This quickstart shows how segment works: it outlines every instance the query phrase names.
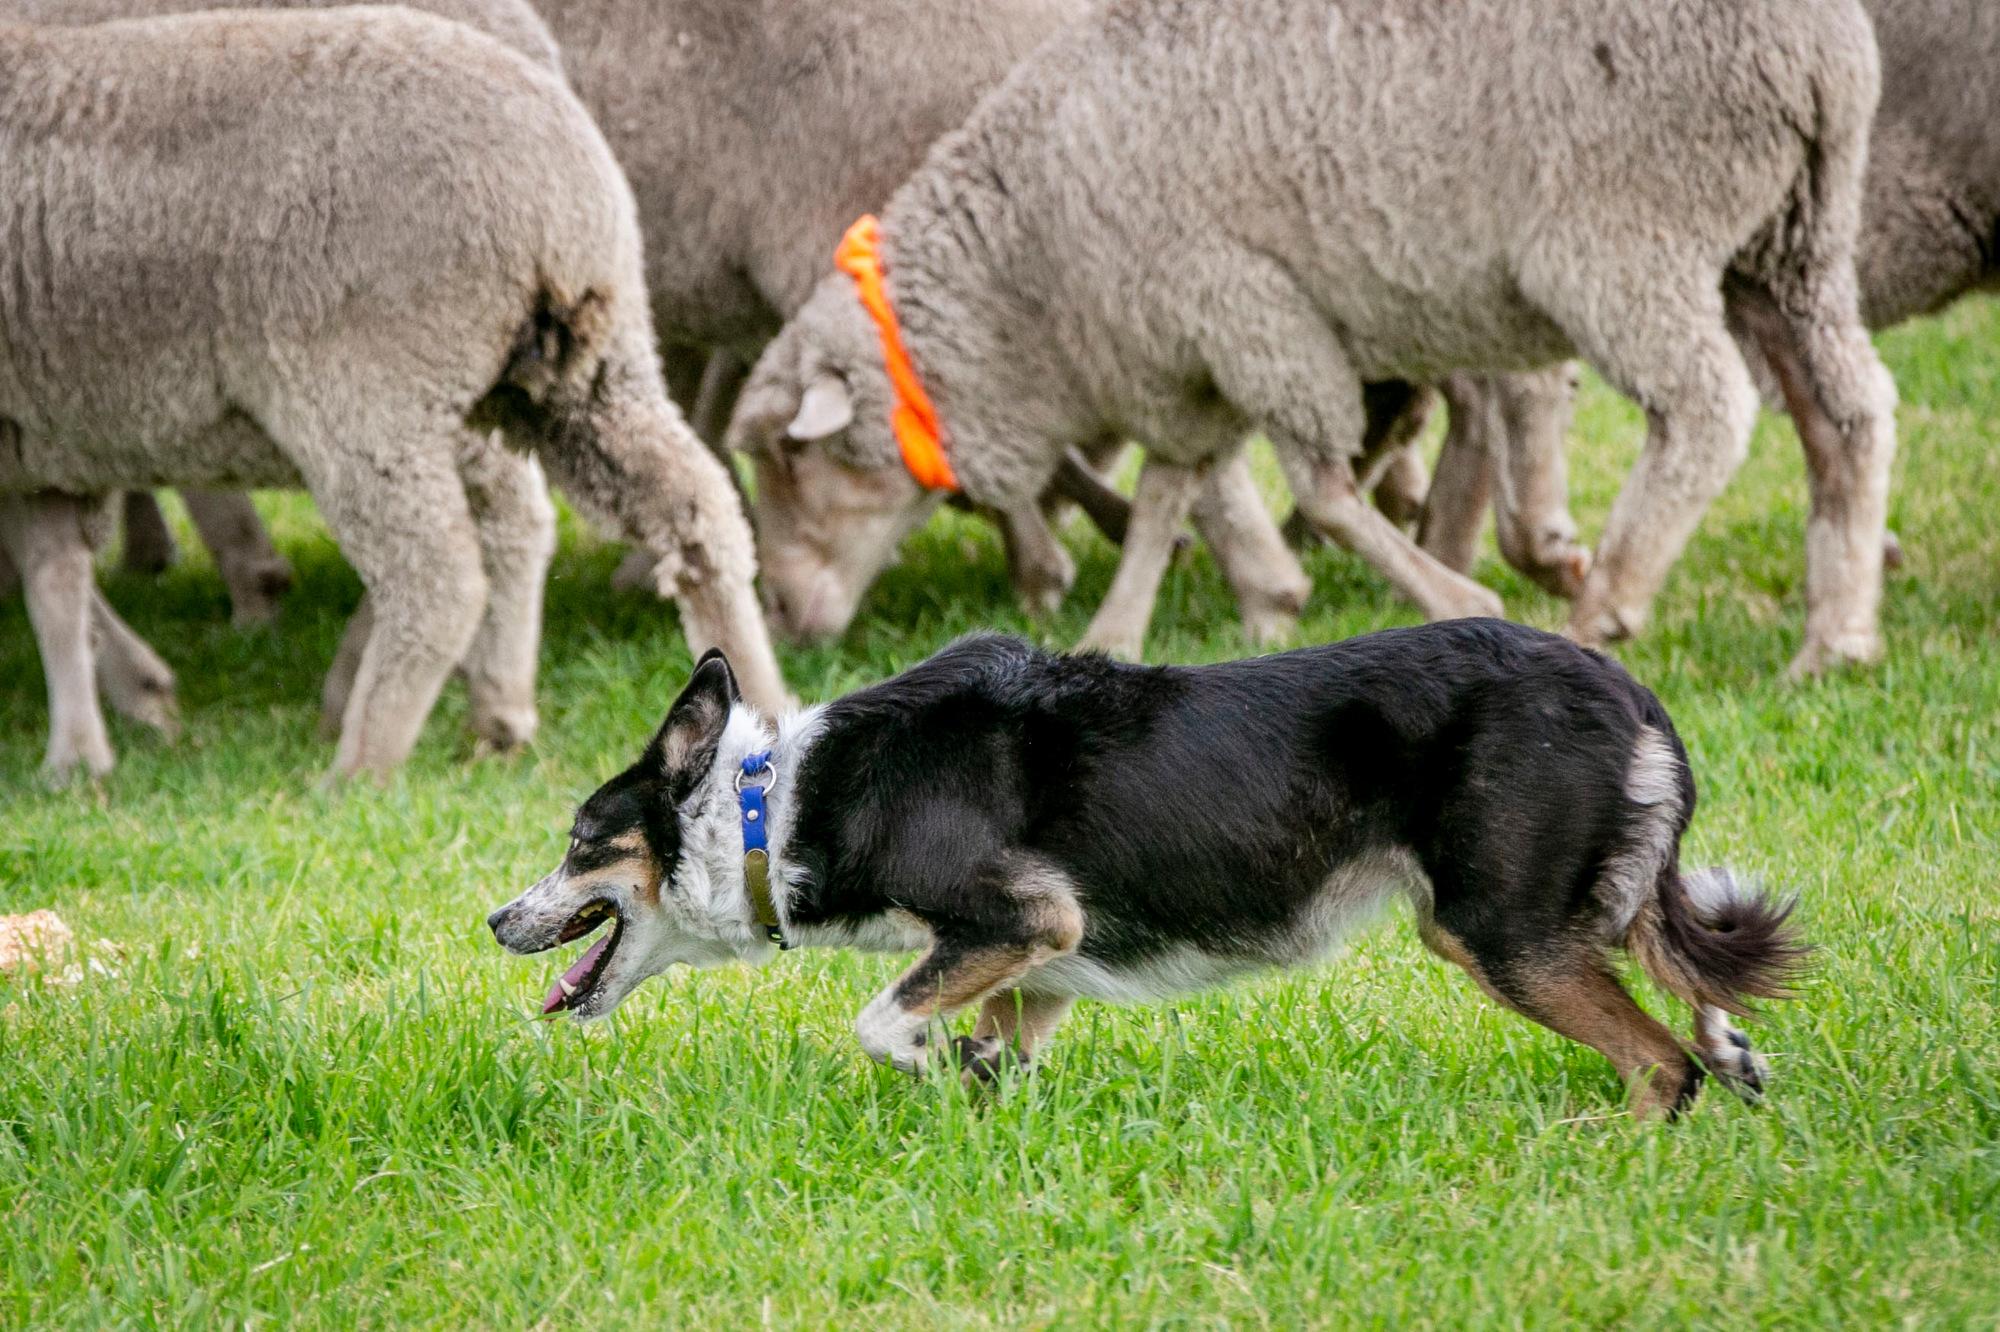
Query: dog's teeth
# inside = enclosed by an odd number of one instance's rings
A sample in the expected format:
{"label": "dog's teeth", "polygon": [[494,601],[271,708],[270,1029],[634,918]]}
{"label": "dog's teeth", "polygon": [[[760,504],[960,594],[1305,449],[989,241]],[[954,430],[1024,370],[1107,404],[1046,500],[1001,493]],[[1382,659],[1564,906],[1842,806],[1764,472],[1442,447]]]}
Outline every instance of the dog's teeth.
{"label": "dog's teeth", "polygon": [[577,991],[577,987],[571,983],[565,978],[561,978],[558,983],[566,997],[573,997]]}

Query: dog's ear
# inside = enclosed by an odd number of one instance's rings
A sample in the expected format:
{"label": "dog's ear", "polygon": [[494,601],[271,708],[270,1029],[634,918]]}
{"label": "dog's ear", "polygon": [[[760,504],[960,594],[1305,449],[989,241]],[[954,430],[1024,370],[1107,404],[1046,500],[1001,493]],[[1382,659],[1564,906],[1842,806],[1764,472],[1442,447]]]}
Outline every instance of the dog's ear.
{"label": "dog's ear", "polygon": [[724,654],[718,649],[710,649],[699,661],[688,683],[672,707],[647,752],[646,762],[667,784],[670,801],[678,805],[690,795],[714,763],[718,745],[732,706],[741,698],[736,680]]}

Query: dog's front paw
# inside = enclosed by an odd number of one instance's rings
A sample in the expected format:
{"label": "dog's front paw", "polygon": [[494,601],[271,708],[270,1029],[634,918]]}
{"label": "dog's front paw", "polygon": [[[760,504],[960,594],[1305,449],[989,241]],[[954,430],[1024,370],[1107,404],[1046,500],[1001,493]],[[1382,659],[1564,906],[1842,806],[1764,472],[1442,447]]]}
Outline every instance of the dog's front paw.
{"label": "dog's front paw", "polygon": [[998,1081],[1004,1070],[1018,1069],[1022,1066],[1019,1057],[1010,1046],[995,1038],[959,1036],[952,1041],[953,1056],[963,1082],[968,1087],[990,1084]]}

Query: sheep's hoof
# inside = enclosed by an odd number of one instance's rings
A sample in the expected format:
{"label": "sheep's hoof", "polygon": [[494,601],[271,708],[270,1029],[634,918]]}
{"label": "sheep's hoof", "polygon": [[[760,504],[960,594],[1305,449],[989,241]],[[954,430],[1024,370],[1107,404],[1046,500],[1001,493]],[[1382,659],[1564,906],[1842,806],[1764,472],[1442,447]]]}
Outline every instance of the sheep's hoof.
{"label": "sheep's hoof", "polygon": [[1883,646],[1877,634],[1865,633],[1824,640],[1810,638],[1788,667],[1787,678],[1791,683],[1801,683],[1844,668],[1869,666],[1879,662],[1883,654]]}
{"label": "sheep's hoof", "polygon": [[1892,531],[1885,531],[1883,545],[1883,560],[1885,569],[1892,572],[1902,570],[1905,565],[1905,552],[1897,534]]}
{"label": "sheep's hoof", "polygon": [[294,576],[289,564],[280,559],[260,564],[238,583],[231,583],[231,610],[232,626],[238,630],[249,630],[267,627],[275,623],[283,599],[293,586]]}
{"label": "sheep's hoof", "polygon": [[474,758],[482,758],[516,753],[529,746],[538,728],[538,714],[533,707],[495,708],[483,712],[472,720],[470,727],[474,737]]}
{"label": "sheep's hoof", "polygon": [[1489,590],[1475,585],[1467,588],[1460,594],[1454,594],[1445,604],[1443,613],[1431,618],[1440,620],[1463,618],[1503,618],[1505,613],[1504,603],[1498,595]]}
{"label": "sheep's hoof", "polygon": [[620,593],[640,591],[657,592],[654,571],[659,558],[644,550],[635,548],[627,554],[611,576],[611,587]]}
{"label": "sheep's hoof", "polygon": [[51,750],[41,767],[41,780],[50,790],[63,790],[79,783],[79,779],[86,778],[91,782],[100,781],[110,773],[115,763],[114,755],[107,745],[92,744],[79,748],[66,746],[59,750]]}
{"label": "sheep's hoof", "polygon": [[1298,614],[1273,607],[1245,608],[1241,615],[1245,637],[1253,647],[1261,649],[1273,648],[1293,641],[1296,637],[1298,625]]}
{"label": "sheep's hoof", "polygon": [[1143,633],[1117,628],[1098,629],[1094,625],[1077,644],[1075,651],[1079,653],[1099,653],[1120,661],[1137,662],[1143,660],[1144,640]]}

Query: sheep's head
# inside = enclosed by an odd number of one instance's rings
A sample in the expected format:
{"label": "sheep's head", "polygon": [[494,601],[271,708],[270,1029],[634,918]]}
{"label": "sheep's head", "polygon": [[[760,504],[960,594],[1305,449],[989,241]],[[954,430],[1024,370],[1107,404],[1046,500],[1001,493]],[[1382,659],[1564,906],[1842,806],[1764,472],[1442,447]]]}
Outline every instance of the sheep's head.
{"label": "sheep's head", "polygon": [[795,641],[832,637],[845,631],[869,586],[932,507],[933,500],[906,471],[889,423],[891,392],[877,331],[856,299],[851,281],[836,273],[824,280],[810,301],[767,348],[745,386],[729,431],[729,444],[751,456],[758,481],[754,510],[767,612],[776,630]]}

